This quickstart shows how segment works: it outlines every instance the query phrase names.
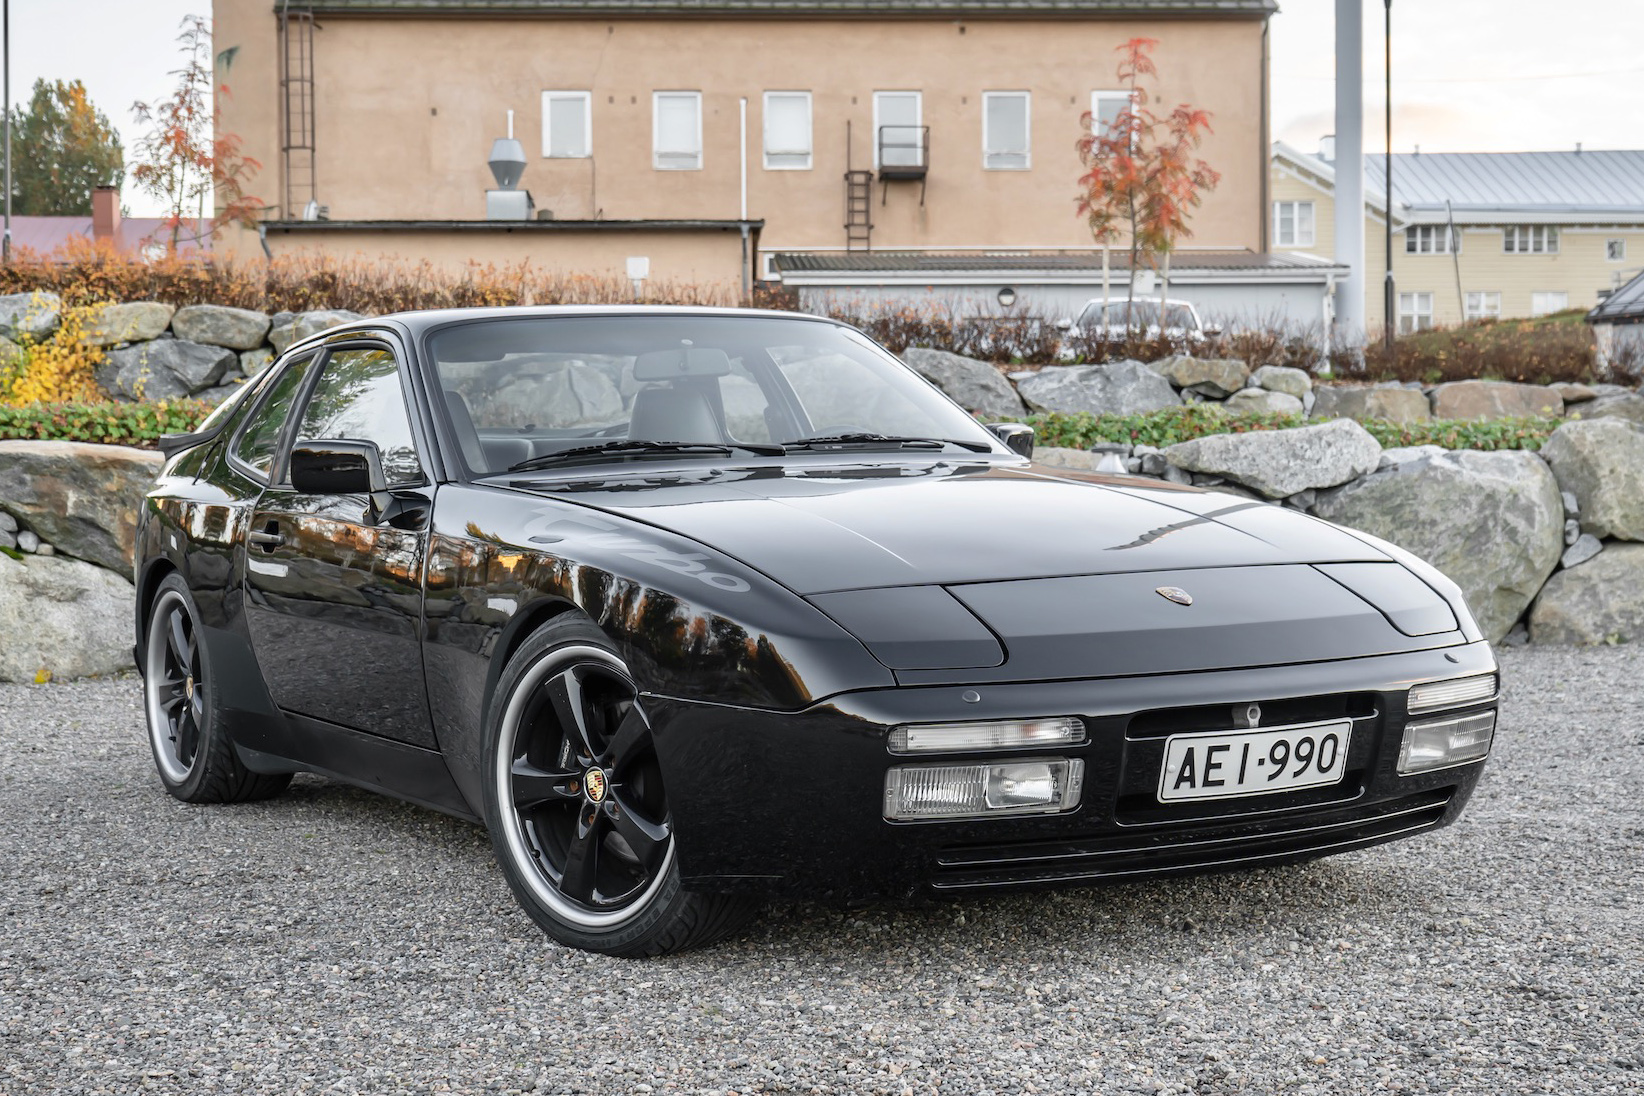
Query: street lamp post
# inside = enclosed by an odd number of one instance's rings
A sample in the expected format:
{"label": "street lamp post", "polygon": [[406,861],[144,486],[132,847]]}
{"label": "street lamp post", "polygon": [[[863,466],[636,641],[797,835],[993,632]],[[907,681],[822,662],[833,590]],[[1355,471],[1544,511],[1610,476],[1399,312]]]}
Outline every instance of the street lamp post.
{"label": "street lamp post", "polygon": [[1396,292],[1393,270],[1392,220],[1393,216],[1393,187],[1391,79],[1391,14],[1392,0],[1384,0],[1385,6],[1384,52],[1385,130],[1385,203],[1384,210],[1385,248],[1384,309],[1384,337],[1386,349],[1391,353],[1394,349],[1396,332],[1395,316]]}
{"label": "street lamp post", "polygon": [[11,217],[12,199],[11,158],[11,125],[9,91],[9,0],[4,0],[3,13],[0,17],[3,27],[0,50],[3,54],[3,67],[4,99],[4,228],[0,241],[0,260],[9,264],[12,248]]}

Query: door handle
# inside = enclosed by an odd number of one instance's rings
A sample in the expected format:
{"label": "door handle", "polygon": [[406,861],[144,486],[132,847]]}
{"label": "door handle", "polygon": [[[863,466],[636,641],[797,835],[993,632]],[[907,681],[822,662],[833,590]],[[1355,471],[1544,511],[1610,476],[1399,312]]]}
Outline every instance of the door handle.
{"label": "door handle", "polygon": [[283,543],[283,537],[278,531],[278,526],[277,522],[270,520],[262,530],[252,530],[247,533],[248,542],[261,546],[265,552],[270,552]]}

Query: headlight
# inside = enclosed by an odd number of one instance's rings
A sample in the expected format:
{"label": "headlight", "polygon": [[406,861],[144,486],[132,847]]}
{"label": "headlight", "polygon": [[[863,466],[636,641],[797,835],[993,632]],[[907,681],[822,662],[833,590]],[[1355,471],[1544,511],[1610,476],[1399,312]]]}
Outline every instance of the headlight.
{"label": "headlight", "polygon": [[1411,687],[1408,696],[1407,712],[1413,714],[1458,707],[1494,699],[1498,688],[1497,674],[1489,674],[1478,676],[1431,682]]}
{"label": "headlight", "polygon": [[1491,745],[1496,718],[1495,711],[1490,710],[1451,718],[1409,724],[1405,730],[1399,758],[1398,771],[1402,775],[1439,769],[1479,760],[1487,755]]}
{"label": "headlight", "polygon": [[909,766],[893,768],[887,772],[884,796],[884,811],[886,819],[904,821],[990,817],[1001,815],[1062,812],[1077,807],[1082,787],[1083,761],[1076,758],[998,762],[992,764]]}
{"label": "headlight", "polygon": [[1082,744],[1085,739],[1083,722],[1073,716],[1048,719],[904,725],[892,728],[888,740],[888,748],[893,753],[965,752],[1008,749],[1055,747]]}

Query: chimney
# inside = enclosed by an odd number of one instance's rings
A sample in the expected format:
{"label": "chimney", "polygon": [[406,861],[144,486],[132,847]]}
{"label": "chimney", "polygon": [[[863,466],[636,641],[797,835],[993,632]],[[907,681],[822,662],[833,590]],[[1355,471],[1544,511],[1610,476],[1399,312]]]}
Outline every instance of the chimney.
{"label": "chimney", "polygon": [[1327,163],[1335,161],[1335,134],[1329,134],[1320,138],[1318,149],[1318,158]]}
{"label": "chimney", "polygon": [[119,247],[121,221],[119,188],[114,186],[99,186],[94,189],[92,197],[92,231],[93,239],[98,242],[106,242],[115,247]]}

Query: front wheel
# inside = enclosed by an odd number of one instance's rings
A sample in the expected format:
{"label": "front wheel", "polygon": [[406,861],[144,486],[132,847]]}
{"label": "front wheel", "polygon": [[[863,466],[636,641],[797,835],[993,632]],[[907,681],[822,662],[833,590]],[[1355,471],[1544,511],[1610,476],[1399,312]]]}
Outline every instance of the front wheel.
{"label": "front wheel", "polygon": [[485,813],[496,854],[512,890],[526,911],[555,940],[581,949],[627,957],[655,956],[705,944],[739,927],[752,910],[743,899],[690,892],[680,886],[674,825],[652,736],[630,674],[601,632],[585,618],[569,615],[550,622],[525,642],[502,673],[487,729]]}

